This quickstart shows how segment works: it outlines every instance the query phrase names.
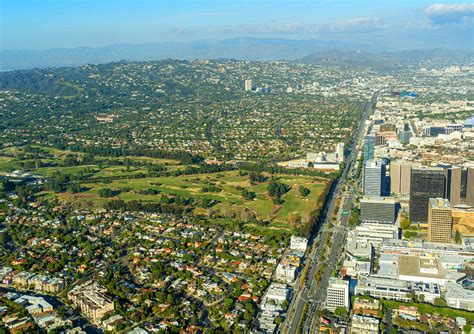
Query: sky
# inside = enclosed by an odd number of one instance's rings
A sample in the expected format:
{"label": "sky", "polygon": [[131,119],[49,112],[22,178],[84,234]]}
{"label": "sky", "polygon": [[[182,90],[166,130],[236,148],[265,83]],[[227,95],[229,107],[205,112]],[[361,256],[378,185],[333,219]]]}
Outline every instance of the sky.
{"label": "sky", "polygon": [[441,2],[418,0],[181,0],[0,0],[0,49],[37,49],[87,47],[97,47],[115,44],[130,44],[216,40],[244,36],[301,39],[314,39],[339,41],[374,45],[381,48],[394,49],[408,49],[445,48],[474,49],[474,1],[445,1]]}

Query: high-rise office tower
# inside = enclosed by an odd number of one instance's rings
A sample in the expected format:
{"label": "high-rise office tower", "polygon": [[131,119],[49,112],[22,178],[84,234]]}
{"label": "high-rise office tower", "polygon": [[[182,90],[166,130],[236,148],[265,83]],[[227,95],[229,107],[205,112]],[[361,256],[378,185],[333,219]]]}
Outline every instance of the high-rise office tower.
{"label": "high-rise office tower", "polygon": [[248,79],[244,81],[244,90],[247,91],[251,91],[252,87],[252,80]]}
{"label": "high-rise office tower", "polygon": [[360,201],[360,219],[362,222],[383,223],[388,224],[392,224],[396,221],[397,217],[397,203],[393,197],[364,196]]}
{"label": "high-rise office tower", "polygon": [[466,185],[462,188],[462,192],[464,192],[465,202],[466,204],[474,207],[474,167],[468,167],[466,171],[465,181],[464,185]]}
{"label": "high-rise office tower", "polygon": [[443,168],[436,168],[418,167],[416,168],[412,168],[411,172],[410,189],[409,214],[411,220],[415,222],[427,222],[428,216],[428,206],[430,198],[445,198],[445,176]]}
{"label": "high-rise office tower", "polygon": [[329,281],[329,286],[327,290],[326,301],[326,307],[329,309],[334,309],[338,307],[342,307],[349,308],[349,282],[339,279],[330,276]]}
{"label": "high-rise office tower", "polygon": [[450,204],[447,199],[439,198],[429,198],[428,217],[428,240],[432,242],[450,243],[452,238],[452,209]]}
{"label": "high-rise office tower", "polygon": [[410,192],[411,168],[412,170],[413,165],[411,162],[401,161],[391,161],[390,164],[390,193],[398,195],[401,194],[409,194]]}
{"label": "high-rise office tower", "polygon": [[375,158],[374,157],[375,137],[372,135],[368,135],[365,137],[364,144],[364,162],[369,161],[367,160],[372,160]]}
{"label": "high-rise office tower", "polygon": [[455,206],[461,204],[465,204],[469,205],[474,206],[474,167],[469,167],[465,168],[447,165],[444,170],[446,179],[446,192],[445,196],[450,202],[451,206]]}
{"label": "high-rise office tower", "polygon": [[455,206],[461,203],[461,183],[462,169],[459,167],[451,167],[445,169],[446,187],[446,191],[445,196],[449,201],[452,206]]}
{"label": "high-rise office tower", "polygon": [[386,166],[383,160],[369,160],[365,162],[364,171],[364,180],[363,185],[364,195],[377,196],[381,196],[385,194],[386,176]]}

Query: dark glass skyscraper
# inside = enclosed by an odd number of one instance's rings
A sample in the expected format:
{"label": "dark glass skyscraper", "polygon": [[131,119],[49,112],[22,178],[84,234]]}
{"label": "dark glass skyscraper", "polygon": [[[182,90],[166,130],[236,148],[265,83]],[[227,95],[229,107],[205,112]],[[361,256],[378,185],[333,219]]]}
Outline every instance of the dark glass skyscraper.
{"label": "dark glass skyscraper", "polygon": [[446,179],[444,171],[442,168],[413,168],[411,171],[410,194],[410,203],[409,212],[410,220],[417,222],[427,222],[428,218],[428,212],[429,198],[445,198],[445,193]]}

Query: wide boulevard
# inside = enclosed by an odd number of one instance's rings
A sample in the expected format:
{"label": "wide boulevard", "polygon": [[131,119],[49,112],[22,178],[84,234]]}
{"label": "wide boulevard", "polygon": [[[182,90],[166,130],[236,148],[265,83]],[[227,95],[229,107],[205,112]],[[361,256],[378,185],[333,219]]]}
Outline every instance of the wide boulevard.
{"label": "wide boulevard", "polygon": [[[348,181],[354,175],[357,168],[357,158],[364,136],[365,122],[373,111],[379,92],[375,92],[370,100],[366,104],[355,135],[352,146],[348,149],[344,167],[339,178],[334,181],[323,211],[323,219],[321,224],[316,230],[316,236],[313,241],[313,246],[303,271],[295,285],[293,296],[287,313],[287,317],[280,330],[281,333],[297,333],[299,327],[301,333],[310,333],[315,332],[314,328],[317,324],[317,317],[315,317],[315,311],[323,306],[329,279],[341,255],[345,241],[347,224],[349,217],[348,213],[352,208],[355,197],[355,188],[351,187]],[[342,208],[338,211],[344,213],[337,215],[337,224],[330,224],[335,214],[337,197],[341,199]],[[331,239],[329,252],[324,261],[318,261],[326,246],[328,235]],[[315,281],[316,273],[321,269],[320,280]],[[307,307],[305,312],[305,304]]]}

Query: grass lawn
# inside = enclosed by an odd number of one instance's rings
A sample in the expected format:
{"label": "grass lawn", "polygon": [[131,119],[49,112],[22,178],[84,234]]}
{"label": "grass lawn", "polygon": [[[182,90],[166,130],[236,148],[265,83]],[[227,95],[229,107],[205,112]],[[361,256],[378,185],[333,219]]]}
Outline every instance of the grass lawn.
{"label": "grass lawn", "polygon": [[397,309],[401,305],[417,306],[421,314],[437,314],[452,317],[454,318],[459,317],[463,317],[470,320],[470,321],[474,321],[474,312],[472,312],[445,307],[440,307],[429,304],[412,302],[410,303],[401,302],[390,300],[382,300],[383,305],[388,308],[393,309]]}
{"label": "grass lawn", "polygon": [[[278,175],[279,181],[287,184],[292,187],[288,193],[282,196],[284,203],[280,205],[274,205],[267,192],[268,182],[252,185],[248,181],[248,176],[240,176],[237,170],[219,173],[191,175],[185,175],[174,177],[166,177],[130,179],[120,179],[114,180],[109,183],[84,183],[83,186],[91,189],[79,194],[58,194],[62,199],[66,200],[70,199],[76,201],[83,199],[101,204],[107,199],[99,198],[99,190],[103,188],[118,189],[126,188],[131,190],[120,194],[116,197],[126,201],[132,200],[159,201],[161,195],[143,195],[136,192],[141,190],[152,189],[159,190],[162,194],[177,195],[187,198],[204,198],[213,199],[220,202],[210,209],[223,213],[233,212],[238,213],[250,209],[258,219],[271,221],[270,227],[277,229],[286,229],[288,217],[292,212],[297,212],[303,217],[322,204],[317,201],[321,193],[327,186],[326,182],[305,176],[298,176]],[[128,174],[138,173],[145,171],[138,169],[127,172],[123,166],[111,166],[101,170],[93,177],[108,176],[122,176]],[[238,185],[256,193],[256,200],[246,200],[241,195],[241,190],[237,189]],[[208,186],[212,183],[223,190],[216,192],[202,192],[203,188]],[[298,188],[301,184],[310,190],[310,194],[305,197],[300,196]],[[206,214],[209,209],[197,209],[198,213]]]}
{"label": "grass lawn", "polygon": [[95,165],[82,165],[82,166],[60,167],[41,167],[37,169],[34,170],[33,173],[41,175],[48,177],[53,175],[57,172],[67,175],[73,175],[79,173],[80,171],[84,171],[87,169],[97,169],[99,168]]}
{"label": "grass lawn", "polygon": [[0,171],[4,173],[19,169],[20,169],[20,166],[16,163],[12,157],[0,156]]}
{"label": "grass lawn", "polygon": [[[162,177],[147,177],[148,171],[145,166],[132,166],[127,170],[126,166],[102,164],[99,169],[98,161],[96,164],[68,167],[42,167],[31,171],[47,177],[59,172],[71,176],[82,172],[89,177],[89,181],[83,181],[81,185],[87,190],[80,193],[63,193],[43,192],[42,196],[47,199],[58,197],[62,200],[80,204],[101,206],[111,198],[100,198],[99,191],[104,188],[123,190],[117,197],[125,201],[137,200],[146,201],[159,201],[162,194],[177,195],[187,198],[195,198],[199,200],[203,198],[212,199],[219,202],[210,209],[196,208],[197,213],[208,214],[211,210],[225,217],[224,221],[236,223],[242,220],[248,221],[251,216],[271,222],[266,226],[253,226],[249,223],[249,228],[256,229],[289,230],[288,223],[288,217],[294,212],[299,213],[303,219],[312,211],[323,204],[318,202],[320,194],[324,191],[328,184],[326,180],[307,176],[275,175],[279,182],[285,183],[291,187],[290,191],[282,196],[283,203],[279,205],[274,204],[267,191],[270,180],[269,174],[267,181],[257,184],[250,184],[249,175],[242,175],[237,171],[229,171],[216,173]],[[174,170],[186,167],[176,160],[141,157],[127,157],[136,162],[166,165],[169,170]],[[81,153],[75,152],[34,145],[55,156],[41,161],[60,164],[67,154],[84,155]],[[0,171],[8,171],[21,168],[15,158],[0,156]],[[2,150],[7,154],[15,156],[25,153],[22,147],[12,147]],[[256,198],[252,200],[246,200],[242,195],[242,188],[255,193]],[[138,192],[152,188],[161,192],[156,195],[145,195]],[[300,185],[308,188],[311,192],[305,197],[301,196],[299,192]],[[96,157],[102,160],[124,160],[126,157]],[[210,186],[217,187],[220,191],[209,192],[202,189]],[[145,178],[133,178],[138,174],[144,174]],[[106,178],[109,180],[97,182],[99,178]]]}

